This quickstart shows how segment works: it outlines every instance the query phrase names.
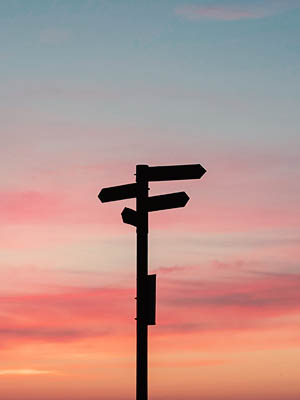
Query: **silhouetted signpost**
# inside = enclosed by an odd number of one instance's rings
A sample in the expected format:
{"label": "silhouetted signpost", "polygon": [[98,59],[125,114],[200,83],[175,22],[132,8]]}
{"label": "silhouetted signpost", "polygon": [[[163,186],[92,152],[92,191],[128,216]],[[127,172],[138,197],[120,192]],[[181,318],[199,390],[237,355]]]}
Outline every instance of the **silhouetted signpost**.
{"label": "silhouetted signpost", "polygon": [[149,197],[148,194],[149,189],[148,184],[152,181],[161,181],[195,179],[200,179],[206,171],[200,164],[192,164],[188,165],[160,166],[136,165],[136,183],[106,188],[102,189],[98,196],[101,202],[109,202],[132,198],[136,198],[136,211],[129,208],[125,207],[121,213],[123,222],[137,227],[137,298],[137,341],[136,364],[136,400],[148,400],[148,325],[155,325],[156,281],[156,275],[148,275],[148,212],[156,211],[174,208],[183,207],[187,204],[189,197],[185,192],[181,192]]}

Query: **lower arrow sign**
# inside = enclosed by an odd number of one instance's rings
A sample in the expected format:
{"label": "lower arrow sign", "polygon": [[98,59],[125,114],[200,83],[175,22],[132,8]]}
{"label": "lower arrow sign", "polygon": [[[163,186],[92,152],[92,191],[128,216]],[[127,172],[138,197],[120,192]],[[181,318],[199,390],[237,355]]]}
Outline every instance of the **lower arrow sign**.
{"label": "lower arrow sign", "polygon": [[125,207],[122,212],[121,214],[123,222],[127,224],[133,225],[133,226],[137,227],[137,215],[136,211],[133,210],[129,208]]}
{"label": "lower arrow sign", "polygon": [[148,199],[147,210],[151,212],[152,211],[157,211],[167,209],[177,208],[184,207],[187,203],[189,199],[189,196],[184,192],[177,192],[179,193],[174,193],[156,196],[149,197]]}

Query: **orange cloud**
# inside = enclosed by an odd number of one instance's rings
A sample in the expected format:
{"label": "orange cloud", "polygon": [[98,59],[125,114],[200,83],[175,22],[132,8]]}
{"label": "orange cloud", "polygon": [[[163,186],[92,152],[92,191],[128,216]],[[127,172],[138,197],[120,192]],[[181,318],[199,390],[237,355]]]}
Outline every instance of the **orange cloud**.
{"label": "orange cloud", "polygon": [[0,370],[0,375],[36,375],[53,374],[56,372],[54,371],[45,370],[27,369],[2,369],[4,370]]}
{"label": "orange cloud", "polygon": [[[222,399],[222,392],[214,389],[215,380],[232,380],[236,394],[230,399],[251,398],[246,392],[243,381],[249,382],[248,370],[245,365],[254,367],[250,377],[256,385],[252,390],[255,395],[262,392],[269,375],[276,376],[278,370],[274,368],[262,377],[256,370],[257,358],[264,358],[264,365],[274,365],[274,351],[283,348],[290,353],[285,359],[285,368],[292,372],[297,361],[293,361],[294,347],[299,346],[299,289],[300,275],[257,274],[252,276],[248,274],[245,278],[214,281],[200,280],[195,268],[186,266],[178,271],[171,267],[158,270],[157,326],[149,328],[149,357],[151,390],[160,398],[177,398],[177,390],[171,382],[180,382],[182,392],[192,387],[191,399],[210,394],[210,399]],[[78,288],[59,287],[48,293],[8,296],[1,296],[0,334],[3,383],[1,387],[1,397],[19,399],[21,395],[18,387],[12,386],[13,382],[22,382],[22,389],[30,398],[39,399],[45,388],[52,388],[51,398],[80,399],[91,397],[118,399],[125,393],[128,398],[134,393],[135,345],[135,311],[134,290],[130,288],[105,287],[101,288]],[[203,384],[199,393],[199,376],[203,376]],[[119,388],[114,387],[117,379]]]}

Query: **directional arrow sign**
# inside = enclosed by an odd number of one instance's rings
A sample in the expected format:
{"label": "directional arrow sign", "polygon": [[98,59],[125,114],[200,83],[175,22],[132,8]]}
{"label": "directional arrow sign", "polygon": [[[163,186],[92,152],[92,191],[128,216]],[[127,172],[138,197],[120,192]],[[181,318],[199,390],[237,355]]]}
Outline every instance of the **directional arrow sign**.
{"label": "directional arrow sign", "polygon": [[132,198],[136,197],[137,191],[137,186],[136,182],[131,184],[123,185],[105,188],[102,189],[99,194],[98,197],[101,202],[108,202]]}
{"label": "directional arrow sign", "polygon": [[129,224],[137,227],[137,215],[136,211],[129,208],[125,207],[122,212],[121,214],[123,222],[127,224]]}
{"label": "directional arrow sign", "polygon": [[183,207],[188,203],[189,197],[185,192],[177,192],[179,193],[174,193],[156,196],[149,197],[148,199],[147,210],[150,211],[157,211],[167,209]]}
{"label": "directional arrow sign", "polygon": [[199,179],[203,176],[206,171],[200,164],[191,164],[189,165],[181,165],[163,166],[159,166],[149,167],[147,170],[147,181],[159,181],[176,180],[195,179]]}

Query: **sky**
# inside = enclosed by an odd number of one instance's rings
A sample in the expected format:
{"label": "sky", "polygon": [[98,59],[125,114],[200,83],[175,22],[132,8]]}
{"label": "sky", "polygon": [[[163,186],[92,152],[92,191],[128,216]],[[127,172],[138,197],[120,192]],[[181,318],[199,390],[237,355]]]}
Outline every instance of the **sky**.
{"label": "sky", "polygon": [[300,0],[42,0],[1,0],[0,5],[0,138],[1,142],[0,231],[0,396],[2,400],[129,400],[135,397],[135,230],[121,221],[122,207],[136,207],[133,200],[101,204],[97,198],[100,188],[134,182],[135,164],[162,165],[199,163],[208,171],[201,180],[151,183],[150,195],[186,191],[191,198],[185,208],[152,213],[150,217],[149,254],[149,273],[157,273],[157,325],[149,327],[149,399],[154,400],[298,400],[300,396],[299,366],[300,358],[300,185],[300,115]]}

